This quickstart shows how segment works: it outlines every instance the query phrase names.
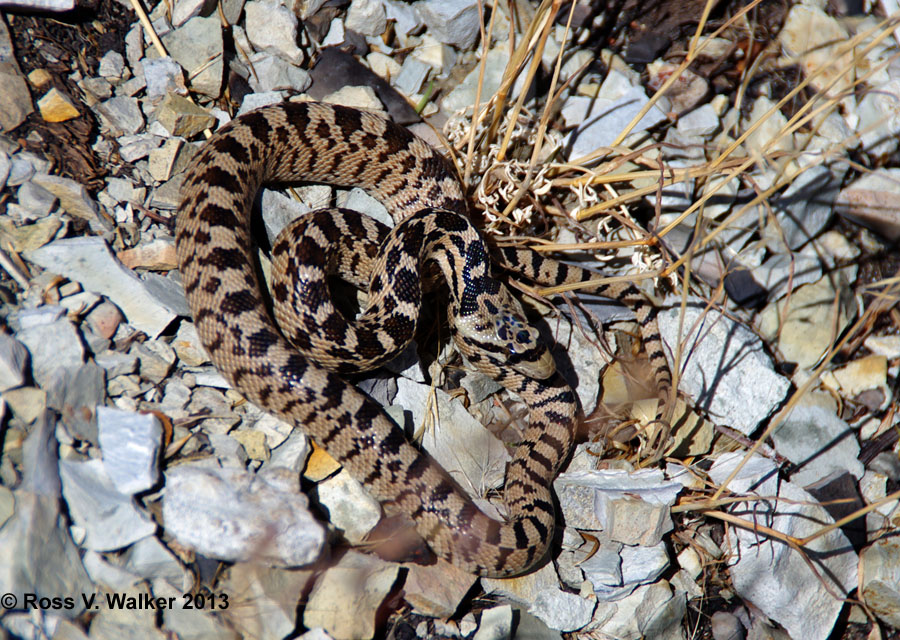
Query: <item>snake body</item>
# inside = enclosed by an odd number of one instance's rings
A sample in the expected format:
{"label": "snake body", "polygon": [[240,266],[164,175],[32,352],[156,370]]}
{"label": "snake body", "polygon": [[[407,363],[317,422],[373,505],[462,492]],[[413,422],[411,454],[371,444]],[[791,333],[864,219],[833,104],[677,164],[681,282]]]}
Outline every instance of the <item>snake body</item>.
{"label": "snake body", "polygon": [[[287,103],[246,113],[216,133],[190,163],[182,190],[182,203],[176,218],[176,244],[185,290],[200,337],[217,369],[251,401],[311,435],[380,501],[392,503],[409,516],[433,552],[469,572],[493,577],[524,573],[542,558],[551,542],[555,518],[550,484],[572,447],[577,406],[574,393],[555,371],[548,351],[525,321],[520,305],[491,275],[486,247],[467,218],[462,188],[446,160],[409,131],[373,114],[344,107],[315,103]],[[529,424],[508,468],[505,487],[507,518],[503,523],[484,515],[440,466],[416,448],[377,403],[342,379],[338,373],[375,367],[403,347],[414,331],[423,265],[434,264],[445,274],[451,294],[450,327],[456,346],[474,366],[520,396],[529,408]],[[261,184],[300,181],[362,187],[385,205],[399,224],[391,233],[355,214],[330,211],[313,213],[281,234],[273,247],[273,259],[284,262],[289,275],[272,287],[276,316],[284,316],[283,302],[300,301],[293,329],[280,329],[268,312],[257,273],[250,221],[252,201]],[[672,380],[656,326],[654,308],[635,287],[625,284],[596,287],[598,293],[627,303],[635,310],[667,416],[671,416]],[[347,322],[329,303],[324,274],[337,264],[360,282],[370,277],[369,308],[357,322]],[[531,280],[550,285],[584,281],[596,275],[546,259],[528,250],[505,248],[499,257]],[[316,256],[325,256],[323,264],[313,265]]]}

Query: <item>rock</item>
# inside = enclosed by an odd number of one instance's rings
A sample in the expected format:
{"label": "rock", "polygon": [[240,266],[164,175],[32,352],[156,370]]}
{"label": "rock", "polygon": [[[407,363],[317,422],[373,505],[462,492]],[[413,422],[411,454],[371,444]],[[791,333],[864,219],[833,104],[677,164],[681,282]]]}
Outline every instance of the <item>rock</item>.
{"label": "rock", "polygon": [[[576,123],[580,126],[565,136],[565,144],[570,158],[575,159],[587,156],[599,148],[608,146],[617,138],[620,133],[649,101],[643,88],[638,86],[629,89],[622,95],[612,98],[601,97],[609,78],[601,88],[601,94],[596,98],[577,96],[568,99],[562,109],[562,114],[568,125]],[[665,114],[656,103],[641,119],[631,132],[639,132],[651,127],[665,119]]]}
{"label": "rock", "polygon": [[380,36],[386,29],[386,19],[385,10],[381,0],[352,0],[345,19],[345,27],[366,36]]}
{"label": "rock", "polygon": [[162,427],[158,419],[153,414],[138,414],[105,407],[97,407],[97,421],[104,468],[119,492],[125,494],[135,494],[147,490],[156,484],[159,475],[158,466],[159,449],[162,442]]}
{"label": "rock", "polygon": [[366,86],[346,86],[338,90],[325,96],[322,101],[326,102],[359,108],[365,110],[372,111],[383,116],[387,115],[385,110],[380,100],[372,87]]}
{"label": "rock", "polygon": [[[171,92],[180,95],[187,95],[187,88],[185,83],[183,70],[179,64],[169,56],[158,58],[144,59],[142,64],[146,86],[146,96],[148,100],[155,103],[160,98]],[[176,6],[176,10],[182,4],[180,3]]]}
{"label": "rock", "polygon": [[[182,141],[175,138],[171,138],[165,141],[163,145],[149,152],[149,164],[148,169],[152,177],[159,182],[164,182],[170,179],[175,173],[179,173],[181,168],[176,165],[191,155],[192,145],[187,145]],[[181,153],[184,149],[187,153]]]}
{"label": "rock", "polygon": [[423,24],[420,16],[417,10],[411,5],[395,0],[382,0],[387,19],[394,21],[394,29],[397,34],[404,37],[413,32],[418,30]]}
{"label": "rock", "polygon": [[124,313],[129,322],[134,328],[155,337],[166,328],[176,315],[170,308],[159,303],[149,290],[147,284],[113,258],[105,242],[100,237],[79,237],[55,241],[25,255],[28,260],[80,283],[85,289],[104,295],[114,302]]}
{"label": "rock", "polygon": [[[505,46],[497,46],[487,52],[485,63],[481,97],[483,102],[499,90],[509,58],[508,51]],[[474,102],[481,75],[481,65],[477,65],[458,86],[454,88],[441,102],[442,110],[451,114],[458,111],[471,108]],[[510,97],[516,97],[524,90],[525,74],[521,74],[514,83],[510,93]]]}
{"label": "rock", "polygon": [[[613,360],[609,353],[599,346],[596,341],[592,341],[590,335],[578,328],[573,328],[572,321],[559,321],[553,323],[553,337],[554,343],[551,349],[556,356],[562,356],[557,360],[563,362],[559,369],[562,374],[572,385],[578,395],[585,415],[590,415],[596,409],[600,387],[601,370]],[[581,323],[590,324],[583,318],[578,318]]]}
{"label": "rock", "polygon": [[[709,92],[709,85],[705,78],[688,69],[680,70],[678,77],[663,95],[671,102],[671,111],[680,115],[690,111],[706,98]],[[650,90],[657,91],[674,73],[678,72],[678,65],[658,59],[647,65],[647,70],[649,77],[647,84]]]}
{"label": "rock", "polygon": [[95,413],[98,406],[103,404],[106,394],[105,371],[94,363],[90,362],[86,364],[63,367],[52,373],[47,387],[48,405],[60,412],[67,431],[73,437],[95,444],[97,443],[98,435]]}
{"label": "rock", "polygon": [[166,530],[182,544],[207,556],[229,561],[246,560],[262,561],[277,566],[301,566],[317,560],[324,542],[324,531],[307,510],[308,501],[296,486],[289,488],[269,475],[261,477],[241,469],[210,469],[189,465],[182,465],[166,472],[166,490],[163,500],[163,514]]}
{"label": "rock", "polygon": [[329,515],[328,520],[332,525],[341,530],[346,540],[352,544],[360,544],[368,533],[377,525],[381,517],[381,508],[379,502],[370,496],[358,481],[351,477],[343,468],[339,473],[322,481],[316,487],[316,494],[319,504],[325,508]]}
{"label": "rock", "polygon": [[144,126],[144,118],[137,99],[132,97],[122,96],[117,96],[100,103],[96,108],[107,129],[116,137],[126,134],[137,134]]}
{"label": "rock", "polygon": [[343,197],[339,194],[337,200],[339,206],[359,212],[374,218],[386,225],[393,227],[394,223],[386,207],[380,202],[359,188],[353,188]]}
{"label": "rock", "polygon": [[[895,202],[900,189],[898,182],[900,178],[900,168],[877,168],[862,175],[844,188],[836,199],[835,206],[838,213],[875,230],[891,241],[900,238],[900,215],[890,206]],[[900,83],[898,83],[898,91],[896,108],[900,109]]]}
{"label": "rock", "polygon": [[[575,557],[581,559],[579,566],[583,570],[585,577],[593,587],[594,593],[599,600],[607,602],[618,601],[632,593],[642,585],[655,582],[669,567],[669,560],[665,544],[661,542],[654,546],[626,546],[615,543],[602,543],[597,553],[583,548],[578,550]],[[581,555],[588,551],[587,557]]]}
{"label": "rock", "polygon": [[228,468],[236,470],[244,470],[248,465],[249,457],[241,444],[237,439],[223,433],[211,433],[207,433],[207,437],[220,466],[224,468]]}
{"label": "rock", "polygon": [[[228,25],[233,25],[238,22],[244,6],[245,0],[224,0],[221,4],[223,14]],[[302,19],[306,19],[307,15],[302,15]]]}
{"label": "rock", "polygon": [[627,544],[656,545],[673,526],[669,511],[682,487],[678,482],[664,481],[662,471],[648,469],[630,473],[620,470],[591,470],[567,472],[559,475],[554,482],[554,489],[560,502],[567,526],[593,531],[602,530],[605,538]]}
{"label": "rock", "polygon": [[197,386],[193,391],[191,401],[187,408],[190,413],[197,415],[207,414],[215,417],[205,419],[202,423],[204,429],[208,435],[225,435],[240,421],[240,417],[232,412],[231,405],[223,393],[213,388]]}
{"label": "rock", "polygon": [[890,396],[890,392],[887,386],[887,357],[873,354],[853,361],[826,373],[822,377],[823,384],[833,390],[841,393],[848,398],[854,398],[867,391],[881,390],[887,400]]}
{"label": "rock", "polygon": [[203,347],[196,329],[196,326],[192,323],[182,322],[171,344],[171,345],[180,360],[187,366],[198,366],[210,361]]}
{"label": "rock", "polygon": [[682,640],[684,636],[681,627],[686,607],[683,595],[673,594],[668,584],[664,582],[641,587],[627,597],[616,602],[616,611],[599,626],[595,633],[617,638],[652,638],[662,640]]}
{"label": "rock", "polygon": [[156,118],[171,135],[187,138],[193,137],[206,129],[213,127],[216,121],[212,115],[186,98],[173,93],[167,93],[156,114]]}
{"label": "rock", "polygon": [[61,487],[58,467],[59,451],[59,442],[56,436],[58,425],[55,415],[51,412],[44,411],[39,416],[22,445],[21,456],[21,463],[23,474],[22,482],[19,489],[58,500],[61,494]]}
{"label": "rock", "polygon": [[307,585],[315,575],[312,571],[286,570],[266,567],[259,563],[237,563],[228,569],[220,582],[222,593],[229,594],[229,607],[220,614],[247,639],[283,638],[292,635],[297,625],[296,619],[299,601],[303,600]]}
{"label": "rock", "polygon": [[[445,45],[427,33],[421,36],[423,42],[410,54],[413,58],[433,68],[436,74],[443,76],[449,74],[452,70],[457,58],[457,56],[452,47]],[[390,74],[393,77],[397,74]]]}
{"label": "rock", "polygon": [[[804,371],[813,368],[834,341],[835,337],[841,334],[856,314],[856,302],[849,285],[839,272],[825,277],[815,283],[802,286],[793,291],[791,295],[764,309],[759,318],[759,331],[764,339],[776,341],[785,361],[797,363]],[[744,410],[750,407],[744,404]]]}
{"label": "rock", "polygon": [[49,90],[45,95],[38,100],[38,108],[42,118],[48,122],[63,122],[74,118],[79,117],[80,113],[76,106],[71,102],[67,96],[54,87]]}
{"label": "rock", "polygon": [[146,81],[142,73],[140,75],[131,78],[119,85],[117,89],[118,94],[125,97],[133,97],[141,91],[146,88]]}
{"label": "rock", "polygon": [[506,640],[512,637],[513,625],[513,615],[511,605],[503,605],[482,611],[479,627],[472,640]]}
{"label": "rock", "polygon": [[207,96],[215,98],[219,96],[224,71],[222,30],[219,16],[215,14],[208,17],[195,16],[178,28],[162,36],[162,40],[169,54],[184,70],[190,84],[191,89]]}
{"label": "rock", "polygon": [[24,385],[26,378],[29,353],[25,346],[14,338],[4,333],[0,333],[0,393]]}
{"label": "rock", "polygon": [[[765,96],[759,96],[754,101],[748,117],[743,120],[744,128],[748,129],[752,126],[758,125],[746,139],[744,143],[748,150],[767,156],[779,151],[790,152],[794,151],[794,141],[792,136],[782,134],[787,128],[787,119],[780,110],[774,109],[776,103]],[[774,169],[768,169],[764,177],[766,187],[770,186],[771,182],[774,178]]]}
{"label": "rock", "polygon": [[559,580],[551,562],[536,570],[524,575],[512,578],[482,578],[482,586],[486,593],[527,605],[534,603],[540,593],[545,590],[558,588]]}
{"label": "rock", "polygon": [[180,380],[176,378],[171,378],[165,383],[163,399],[159,403],[159,407],[161,411],[165,412],[167,416],[173,419],[177,419],[187,417],[188,413],[184,410],[191,397],[191,389]]}
{"label": "rock", "polygon": [[[806,537],[833,522],[831,516],[806,492],[789,482],[780,482],[774,462],[755,455],[728,485],[730,491],[757,494],[763,498],[754,502],[743,502],[731,508],[730,513],[747,521],[747,527],[733,527],[726,541],[729,546],[731,562],[730,572],[735,590],[741,597],[754,603],[765,615],[781,624],[792,637],[828,637],[843,606],[842,599],[857,587],[857,559],[850,543],[840,529],[835,529],[807,543],[803,549],[817,558],[817,572],[813,573],[802,556],[782,542],[754,532],[754,523],[765,522],[765,526],[797,539]],[[744,457],[744,453],[728,453],[719,457],[708,473],[715,484],[721,484]]]}
{"label": "rock", "polygon": [[124,319],[121,313],[117,307],[108,301],[104,301],[99,304],[85,316],[84,321],[93,332],[103,338],[109,340],[114,336],[120,324]]}
{"label": "rock", "polygon": [[841,45],[850,37],[846,29],[837,19],[826,14],[824,8],[804,4],[791,7],[778,38],[787,59],[782,63],[786,65],[798,65],[803,69],[810,81],[811,86],[829,96],[841,96],[852,88],[851,80],[840,71],[854,66],[853,52]]}
{"label": "rock", "polygon": [[679,117],[677,124],[678,131],[687,136],[698,136],[705,137],[710,136],[720,127],[720,122],[719,117],[714,107],[707,103]]}
{"label": "rock", "polygon": [[778,228],[771,230],[767,227],[765,232],[779,243],[784,239],[791,249],[798,249],[820,234],[830,221],[834,211],[833,205],[838,194],[845,171],[832,167],[817,165],[808,168],[794,178],[790,185],[781,196],[772,199],[772,207],[776,211]]}
{"label": "rock", "polygon": [[[752,269],[752,279],[768,292],[768,299],[773,300],[781,298],[800,286],[818,281],[823,276],[821,255],[807,255],[806,248],[793,252],[783,248],[783,252],[775,252],[761,264]],[[816,247],[814,251],[820,254],[821,247]],[[809,245],[810,250],[814,245]]]}
{"label": "rock", "polygon": [[242,445],[248,456],[251,460],[267,461],[270,456],[270,451],[266,443],[266,438],[264,433],[254,430],[239,429],[231,432],[230,436],[236,440]]}
{"label": "rock", "polygon": [[147,156],[156,148],[160,145],[160,138],[152,134],[139,134],[132,136],[123,136],[118,138],[119,146],[119,154],[124,161],[129,162],[134,162]]}
{"label": "rock", "polygon": [[8,404],[14,415],[27,424],[34,422],[42,413],[47,406],[46,391],[35,387],[18,387],[20,388],[10,389],[3,391],[3,400]]}
{"label": "rock", "polygon": [[143,202],[146,191],[145,187],[136,187],[132,181],[124,178],[108,178],[106,192],[109,196],[118,202],[124,202],[141,205]]}
{"label": "rock", "polygon": [[418,613],[429,617],[446,618],[452,617],[477,579],[474,575],[465,572],[445,561],[439,559],[435,565],[423,565],[412,563],[405,565],[408,573],[404,586],[404,598],[413,608]]}
{"label": "rock", "polygon": [[284,98],[282,92],[277,91],[249,94],[244,97],[237,115],[241,115],[249,111],[266,106],[283,102]]}
{"label": "rock", "polygon": [[133,354],[126,354],[112,351],[108,351],[94,356],[95,363],[104,369],[108,378],[134,373],[137,368],[137,357]]}
{"label": "rock", "polygon": [[34,111],[27,83],[19,72],[16,63],[0,62],[0,131],[9,131],[19,126]]}
{"label": "rock", "polygon": [[27,347],[30,353],[32,374],[39,386],[49,389],[56,377],[57,372],[62,368],[80,366],[84,361],[85,349],[78,331],[73,323],[66,319],[61,319],[50,323],[31,326],[20,330],[16,335],[19,341]]}
{"label": "rock", "polygon": [[576,631],[587,625],[591,620],[597,601],[584,598],[579,595],[562,591],[558,589],[549,589],[539,593],[534,603],[528,608],[529,612],[544,622],[549,628],[565,632]]}
{"label": "rock", "polygon": [[[104,560],[101,555],[93,551],[86,551],[83,556],[84,566],[94,584],[102,584],[111,589],[122,590],[132,587],[141,581],[140,577]],[[143,540],[149,540],[154,538],[146,538]]]}
{"label": "rock", "polygon": [[479,5],[473,0],[422,0],[414,5],[427,26],[429,34],[444,44],[452,45],[462,50],[470,49],[478,36],[480,20]]}
{"label": "rock", "polygon": [[114,50],[110,50],[101,57],[98,67],[98,74],[100,77],[117,79],[123,78],[125,71],[125,61],[123,56],[118,52]]}
{"label": "rock", "polygon": [[297,473],[302,471],[308,457],[311,449],[308,438],[300,430],[294,430],[281,445],[273,449],[272,454],[265,468],[271,468],[280,467],[285,468]]}
{"label": "rock", "polygon": [[295,65],[299,65],[303,59],[302,51],[297,47],[297,36],[298,20],[295,14],[286,7],[284,3],[278,0],[251,0],[244,5],[247,38],[259,50],[280,54]]}
{"label": "rock", "polygon": [[[19,490],[12,494],[15,499],[15,512],[0,526],[0,583],[5,591],[17,594],[33,593],[40,597],[59,597],[62,593],[75,595],[73,608],[57,610],[56,615],[66,618],[75,618],[84,611],[84,603],[76,594],[93,593],[93,586],[82,564],[78,549],[72,540],[65,522],[60,516],[57,498],[39,495],[28,491]],[[43,570],[52,565],[53,571]]]}
{"label": "rock", "polygon": [[[334,640],[350,640],[371,638],[375,631],[376,615],[393,586],[398,574],[399,565],[388,563],[371,556],[349,551],[336,564],[321,574],[309,595],[303,614],[303,623],[307,628],[322,627]],[[347,606],[335,607],[334,603],[342,603]],[[355,615],[346,615],[348,610]]]}
{"label": "rock", "polygon": [[717,611],[711,615],[710,621],[713,640],[744,640],[746,634],[743,626],[739,618],[732,614],[724,611]]}
{"label": "rock", "polygon": [[900,336],[895,335],[891,336],[879,336],[871,335],[864,340],[864,346],[874,354],[879,355],[891,360],[900,358]]}
{"label": "rock", "polygon": [[149,536],[133,544],[124,555],[125,568],[128,572],[146,579],[161,579],[184,592],[192,590],[193,582],[190,572],[186,571],[171,552],[154,536]]}
{"label": "rock", "polygon": [[175,5],[172,11],[172,25],[177,28],[181,26],[190,19],[200,14],[205,4],[204,0],[179,0]]}
{"label": "rock", "polygon": [[[502,484],[506,466],[511,457],[504,444],[472,417],[460,401],[452,399],[445,392],[412,382],[402,377],[397,379],[398,389],[396,404],[412,411],[415,428],[426,427],[422,440],[422,447],[471,495],[479,498],[483,490],[498,487]],[[434,398],[437,406],[432,407],[430,398]]]}
{"label": "rock", "polygon": [[0,190],[6,186],[7,180],[10,174],[12,164],[8,154],[0,148]]}
{"label": "rock", "polygon": [[[60,219],[55,216],[49,216],[34,223],[17,227],[9,220],[0,219],[0,236],[10,243],[15,251],[23,253],[37,249],[53,240],[62,226]],[[6,210],[9,215],[14,204],[10,204]]]}
{"label": "rock", "polygon": [[307,205],[300,201],[273,190],[263,189],[261,200],[262,217],[270,243],[274,246],[278,234],[290,223],[311,210]]}
{"label": "rock", "polygon": [[180,275],[171,273],[167,275],[151,272],[147,272],[142,275],[146,289],[154,300],[179,316],[190,317],[191,311],[186,299]]}
{"label": "rock", "polygon": [[26,209],[34,219],[40,219],[50,214],[57,202],[56,196],[46,189],[33,182],[29,181],[20,185],[16,194],[19,205]]}
{"label": "rock", "polygon": [[150,517],[137,509],[131,496],[119,493],[106,473],[102,461],[97,459],[84,462],[59,460],[63,494],[70,514],[75,524],[85,530],[83,547],[97,552],[117,550],[156,532],[156,525]]}
{"label": "rock", "polygon": [[877,540],[862,551],[860,557],[860,575],[862,580],[860,591],[863,600],[884,623],[896,627],[900,627],[900,568],[900,545],[894,537],[886,536]]}
{"label": "rock", "polygon": [[418,93],[432,68],[419,60],[409,55],[404,62],[399,73],[393,82],[394,86],[406,96],[412,96]]}
{"label": "rock", "polygon": [[322,47],[339,47],[345,42],[345,32],[343,22],[338,18],[334,18],[331,23],[328,32],[322,42]]}
{"label": "rock", "polygon": [[55,175],[37,174],[30,177],[33,183],[54,195],[59,201],[61,207],[72,216],[89,221],[97,221],[97,210],[95,201],[91,198],[84,186],[74,180]]}
{"label": "rock", "polygon": [[664,341],[671,351],[677,345],[683,345],[683,354],[690,354],[682,364],[682,371],[678,388],[693,399],[697,406],[707,413],[712,421],[718,423],[722,421],[748,435],[781,405],[790,388],[790,382],[776,373],[760,339],[751,331],[740,324],[714,311],[705,311],[703,302],[690,301],[685,311],[683,327],[695,327],[695,333],[689,337],[677,336],[681,308],[676,306],[662,311],[658,316],[660,329]]}
{"label": "rock", "polygon": [[168,597],[175,598],[174,603],[181,603],[182,606],[168,607],[162,611],[163,625],[169,634],[177,636],[181,640],[204,640],[208,638],[220,638],[224,640],[242,640],[238,632],[225,626],[218,616],[213,615],[214,609],[225,604],[224,594],[214,593],[207,594],[201,593],[195,595],[191,602],[185,596],[186,589],[172,587],[169,583],[158,581],[153,582],[154,595],[158,597]]}
{"label": "rock", "polygon": [[[157,627],[158,610],[140,606],[139,604],[153,598],[146,584],[142,584],[116,592],[120,605],[109,607],[105,601],[93,614],[90,626],[90,639],[95,640],[115,640],[125,637],[143,640],[168,640],[169,636]],[[98,600],[104,596],[98,595]]]}
{"label": "rock", "polygon": [[250,86],[256,92],[260,93],[276,91],[282,91],[303,92],[311,85],[311,80],[308,72],[296,66],[281,56],[265,52],[260,52],[250,56],[250,63],[254,70],[249,79]]}
{"label": "rock", "polygon": [[366,55],[366,61],[373,72],[380,77],[387,79],[395,78],[399,74],[401,67],[394,59],[387,55],[376,51]]}

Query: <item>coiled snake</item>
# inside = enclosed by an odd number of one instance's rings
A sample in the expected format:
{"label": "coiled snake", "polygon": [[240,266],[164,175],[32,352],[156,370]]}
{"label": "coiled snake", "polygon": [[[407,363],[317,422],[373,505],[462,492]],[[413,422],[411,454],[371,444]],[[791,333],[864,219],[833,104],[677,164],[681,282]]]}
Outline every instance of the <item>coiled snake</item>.
{"label": "coiled snake", "polygon": [[[304,430],[352,473],[378,500],[391,502],[412,518],[417,530],[435,553],[469,572],[500,577],[522,573],[540,560],[551,541],[555,518],[550,484],[572,447],[577,406],[574,393],[555,371],[551,356],[525,321],[519,303],[490,274],[486,248],[467,218],[463,191],[446,159],[405,129],[371,113],[319,103],[286,103],[246,113],[213,135],[189,165],[176,222],[177,251],[186,292],[200,338],[219,371],[254,404]],[[414,331],[421,289],[419,269],[425,262],[437,265],[447,278],[451,294],[450,329],[458,349],[479,369],[522,398],[529,408],[529,424],[506,472],[507,521],[501,522],[485,516],[434,461],[409,443],[401,430],[374,401],[338,376],[337,372],[375,367],[403,347]],[[282,304],[299,301],[293,328],[278,328],[268,311],[257,274],[250,222],[251,204],[261,184],[302,181],[361,187],[382,202],[400,224],[390,235],[358,214],[330,211],[310,214],[278,236],[272,254],[290,274],[272,287],[277,316],[286,316]],[[623,301],[635,310],[668,421],[673,399],[670,373],[657,330],[654,308],[635,287],[617,284],[597,287],[597,294]],[[530,251],[505,247],[499,257],[529,279],[548,285],[585,281],[596,275],[543,257]],[[373,270],[369,309],[354,326],[330,305],[324,273],[338,268],[361,285]]]}

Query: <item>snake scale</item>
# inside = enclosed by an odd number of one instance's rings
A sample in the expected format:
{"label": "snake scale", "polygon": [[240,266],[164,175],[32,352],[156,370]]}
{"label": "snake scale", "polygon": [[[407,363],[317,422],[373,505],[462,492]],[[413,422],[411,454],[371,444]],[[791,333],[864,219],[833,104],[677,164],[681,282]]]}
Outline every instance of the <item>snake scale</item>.
{"label": "snake scale", "polygon": [[[526,572],[543,557],[551,541],[555,520],[550,484],[573,446],[576,405],[575,394],[555,370],[552,358],[504,285],[491,278],[487,249],[468,219],[463,190],[446,159],[404,128],[373,114],[345,107],[310,102],[279,104],[243,114],[212,136],[189,164],[176,219],[177,252],[185,289],[199,335],[214,364],[236,389],[259,407],[299,427],[318,442],[376,497],[406,513],[434,553],[467,571],[488,576],[510,576]],[[443,270],[451,293],[450,330],[457,347],[473,365],[519,396],[529,408],[529,423],[507,469],[505,487],[506,521],[497,521],[483,514],[438,464],[411,444],[379,404],[340,377],[341,372],[375,367],[401,348],[415,328],[423,265]],[[391,233],[358,214],[332,210],[310,213],[275,239],[273,256],[288,273],[272,287],[275,316],[291,315],[281,305],[299,302],[292,328],[280,328],[269,313],[258,275],[250,222],[253,199],[262,184],[299,181],[361,187],[383,203],[399,225]],[[671,376],[657,329],[655,308],[630,283],[598,286],[595,292],[631,305],[636,314],[668,421],[673,399]],[[525,277],[547,286],[584,281],[597,274],[550,260],[524,249],[502,248],[498,257]],[[325,274],[336,269],[350,271],[350,280],[372,278],[368,308],[358,322],[347,322],[329,303]]]}

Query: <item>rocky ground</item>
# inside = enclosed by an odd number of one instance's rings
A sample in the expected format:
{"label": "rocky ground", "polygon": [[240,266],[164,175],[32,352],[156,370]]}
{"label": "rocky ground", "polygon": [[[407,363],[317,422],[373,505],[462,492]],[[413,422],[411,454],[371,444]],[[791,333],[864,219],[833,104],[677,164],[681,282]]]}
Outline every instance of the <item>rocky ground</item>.
{"label": "rocky ground", "polygon": [[[121,0],[91,5],[45,0],[4,8],[0,28],[0,586],[0,633],[15,638],[573,638],[900,638],[900,451],[895,397],[900,357],[897,311],[900,73],[896,6],[882,4],[730,2],[568,3],[382,0],[180,0],[143,7]],[[656,397],[630,311],[596,297],[519,287],[577,392],[585,416],[579,446],[554,485],[564,523],[549,562],[521,579],[478,579],[443,563],[389,561],[382,507],[304,435],[245,401],[215,370],[198,341],[176,269],[172,223],[186,164],[210,132],[244,111],[277,101],[320,99],[386,113],[455,159],[480,225],[493,242],[532,246],[639,283],[659,303],[662,332],[679,379],[680,400],[670,443],[660,464],[645,464],[655,436]],[[447,344],[443,318],[427,309],[415,346],[375,375],[356,380],[490,511],[500,507],[505,463],[527,417],[519,401],[471,370]],[[312,208],[337,204],[389,221],[385,208],[361,191],[301,185],[260,195],[260,245],[266,248],[286,223]],[[622,425],[637,427],[637,437],[609,439]]]}

